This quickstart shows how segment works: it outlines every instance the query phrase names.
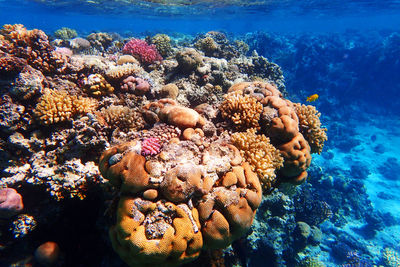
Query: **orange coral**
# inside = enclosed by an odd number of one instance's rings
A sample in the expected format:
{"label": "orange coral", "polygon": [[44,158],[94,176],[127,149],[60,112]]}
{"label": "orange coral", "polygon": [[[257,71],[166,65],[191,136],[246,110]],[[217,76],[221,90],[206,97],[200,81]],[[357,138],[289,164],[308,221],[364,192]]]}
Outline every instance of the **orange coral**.
{"label": "orange coral", "polygon": [[39,100],[39,102],[36,106],[34,112],[40,123],[47,125],[60,122],[67,121],[71,119],[75,116],[79,114],[85,114],[93,110],[95,106],[95,102],[91,99],[68,94],[66,91],[60,91],[49,89],[48,88]]}
{"label": "orange coral", "polygon": [[140,152],[138,145],[139,143],[135,141],[116,146],[104,152],[100,158],[99,169],[103,177],[107,179],[122,192],[135,193],[145,189],[149,188],[149,175],[145,169],[145,158],[139,154]]}
{"label": "orange coral", "polygon": [[255,128],[259,129],[259,123],[260,115],[262,111],[263,107],[261,103],[257,101],[257,99],[248,95],[243,95],[242,91],[235,91],[225,95],[225,99],[220,106],[221,114],[224,119],[229,119],[237,128],[242,130],[250,128]]}
{"label": "orange coral", "polygon": [[152,116],[157,116],[157,119],[178,127],[182,129],[191,128],[201,127],[205,125],[205,120],[198,112],[193,109],[181,106],[177,104],[177,102],[171,99],[162,99],[155,102],[153,102],[143,107],[150,112],[154,111],[155,114]]}
{"label": "orange coral", "polygon": [[[256,174],[251,169],[249,163],[245,163],[241,166],[233,167],[232,172],[226,173],[221,182],[223,186],[217,187],[209,194],[204,196],[198,207],[200,216],[200,220],[202,223],[202,230],[205,246],[208,248],[223,248],[229,245],[236,239],[244,235],[250,228],[254,218],[256,210],[261,202],[262,196],[262,191],[261,186]],[[236,186],[236,190],[228,190],[232,186]]]}
{"label": "orange coral", "polygon": [[311,153],[316,153],[321,154],[324,144],[327,139],[326,128],[322,128],[321,123],[319,118],[321,114],[318,112],[314,106],[301,104],[295,104],[295,108],[297,115],[299,119],[300,130],[308,142],[311,148]]}
{"label": "orange coral", "polygon": [[148,266],[154,264],[165,266],[177,266],[190,261],[198,257],[203,246],[202,234],[199,230],[200,226],[197,209],[190,210],[185,204],[176,205],[170,202],[165,202],[161,201],[155,202],[144,200],[140,198],[126,197],[122,197],[119,202],[117,214],[117,223],[110,229],[109,233],[112,243],[114,249],[125,262],[130,266]]}
{"label": "orange coral", "polygon": [[[202,248],[223,248],[242,236],[249,230],[262,197],[262,190],[257,174],[252,171],[250,165],[242,160],[238,148],[226,142],[230,139],[225,136],[210,144],[201,151],[196,147],[201,146],[190,140],[181,141],[177,139],[163,145],[160,155],[144,157],[140,155],[140,139],[116,146],[104,152],[100,159],[99,166],[101,174],[116,187],[123,196],[118,204],[116,224],[110,229],[110,235],[114,249],[129,266],[147,266],[153,264],[176,266],[192,260],[198,256]],[[200,134],[203,131],[191,129]]]}
{"label": "orange coral", "polygon": [[247,132],[236,133],[232,135],[232,141],[235,146],[238,147],[242,155],[251,166],[253,170],[257,173],[261,183],[264,189],[268,192],[272,186],[276,181],[276,177],[275,170],[276,170],[283,166],[283,158],[278,150],[271,144],[269,139],[264,135],[257,135],[255,128],[251,129],[248,129]]}
{"label": "orange coral", "polygon": [[[257,99],[257,102],[262,104],[262,110],[259,121],[261,132],[270,138],[272,144],[280,150],[281,154],[284,158],[284,164],[279,173],[280,181],[286,181],[298,184],[308,176],[306,171],[310,164],[311,160],[311,152],[320,152],[326,137],[325,131],[320,129],[319,118],[319,113],[315,110],[308,108],[301,108],[301,105],[292,103],[290,100],[284,99],[282,95],[276,87],[268,83],[258,82],[245,82],[233,85],[227,92],[241,92]],[[306,140],[301,132],[305,134]],[[306,127],[310,131],[305,131]]]}

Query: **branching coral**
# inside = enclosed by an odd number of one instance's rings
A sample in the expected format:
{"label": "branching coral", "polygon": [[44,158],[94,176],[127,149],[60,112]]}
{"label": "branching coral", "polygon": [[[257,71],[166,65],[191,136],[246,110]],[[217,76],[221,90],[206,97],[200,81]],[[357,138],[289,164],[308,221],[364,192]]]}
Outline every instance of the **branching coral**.
{"label": "branching coral", "polygon": [[155,45],[150,45],[146,43],[146,41],[138,39],[132,39],[127,43],[126,43],[122,50],[124,54],[129,54],[137,58],[141,63],[146,65],[154,63],[163,59],[157,50]]}
{"label": "branching coral", "polygon": [[260,115],[263,109],[263,105],[255,98],[248,95],[245,95],[241,92],[233,92],[226,95],[224,100],[220,106],[221,114],[224,119],[229,119],[234,124],[237,129],[241,130],[245,130],[249,128],[254,128],[259,129],[259,123]]}
{"label": "branching coral", "polygon": [[39,100],[39,102],[36,106],[34,113],[38,119],[40,123],[47,125],[60,122],[67,121],[71,119],[75,116],[79,114],[85,114],[93,110],[95,106],[95,103],[92,99],[68,94],[66,91],[60,91],[49,89],[48,88]]}
{"label": "branching coral", "polygon": [[326,128],[321,128],[321,123],[319,118],[320,114],[313,105],[309,105],[299,104],[295,104],[296,113],[299,119],[299,123],[300,131],[308,142],[311,148],[311,153],[316,153],[321,154],[324,144],[327,139]]}
{"label": "branching coral", "polygon": [[253,171],[257,173],[264,190],[268,191],[276,181],[276,176],[275,171],[283,166],[283,158],[278,150],[270,143],[269,139],[264,135],[257,135],[256,130],[254,128],[250,129],[245,132],[234,133],[231,138],[234,145],[240,150],[241,154],[250,165]]}

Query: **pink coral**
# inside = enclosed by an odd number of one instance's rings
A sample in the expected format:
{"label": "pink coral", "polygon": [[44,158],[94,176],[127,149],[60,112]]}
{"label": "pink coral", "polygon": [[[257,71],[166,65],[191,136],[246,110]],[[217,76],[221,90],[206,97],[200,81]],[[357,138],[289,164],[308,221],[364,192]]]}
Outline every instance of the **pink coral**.
{"label": "pink coral", "polygon": [[0,189],[0,218],[8,218],[13,216],[19,213],[23,208],[22,196],[14,189],[12,188],[4,188]]}
{"label": "pink coral", "polygon": [[133,39],[126,43],[122,50],[124,54],[129,54],[137,58],[144,64],[151,64],[157,61],[161,61],[162,57],[161,56],[157,50],[155,45],[150,45],[146,43],[146,41],[139,39]]}
{"label": "pink coral", "polygon": [[142,142],[142,146],[141,153],[143,156],[151,155],[152,156],[156,155],[160,152],[161,146],[160,140],[158,138],[150,137],[152,138],[147,138]]}

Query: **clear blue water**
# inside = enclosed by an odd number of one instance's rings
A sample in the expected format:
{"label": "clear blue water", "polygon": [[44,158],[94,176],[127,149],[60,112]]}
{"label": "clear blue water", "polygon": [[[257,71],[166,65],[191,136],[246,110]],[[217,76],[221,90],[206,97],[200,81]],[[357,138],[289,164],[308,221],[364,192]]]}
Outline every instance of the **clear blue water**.
{"label": "clear blue water", "polygon": [[[328,140],[321,155],[314,155],[308,183],[299,187],[320,201],[324,201],[330,205],[334,214],[332,218],[318,225],[322,233],[322,240],[318,245],[307,247],[303,253],[319,260],[327,266],[400,266],[400,222],[400,13],[400,1],[347,1],[343,0],[271,1],[114,1],[90,0],[86,1],[8,1],[0,0],[0,24],[22,23],[29,29],[38,28],[50,35],[63,26],[77,30],[79,36],[84,37],[93,32],[116,32],[125,37],[143,37],[160,33],[166,33],[174,37],[181,37],[183,33],[191,37],[210,31],[223,31],[232,39],[241,39],[249,44],[250,49],[280,65],[284,74],[289,100],[305,103],[306,97],[315,93],[319,94],[319,99],[313,103],[321,113],[321,121],[328,129]],[[248,266],[296,266],[290,259],[294,254],[289,253],[282,240],[278,249],[291,254],[275,265],[271,262],[279,256],[271,256],[270,239],[254,241],[250,236],[241,249],[246,251]],[[125,266],[107,254],[108,260],[101,266]],[[393,262],[389,263],[384,255],[385,248],[394,251]],[[347,253],[358,252],[358,264],[350,261]],[[271,260],[266,263],[263,255]]]}
{"label": "clear blue water", "polygon": [[[18,0],[16,1],[0,1],[0,19],[2,23],[20,22],[29,27],[38,27],[44,30],[51,31],[65,26],[88,31],[127,31],[140,32],[148,30],[165,31],[175,31],[189,33],[219,29],[236,33],[240,33],[258,30],[292,32],[316,31],[320,32],[343,31],[349,28],[363,30],[398,29],[400,25],[400,1],[182,1],[190,4],[174,5],[166,5],[155,3],[168,1],[34,1]],[[173,3],[177,1],[169,1]]]}

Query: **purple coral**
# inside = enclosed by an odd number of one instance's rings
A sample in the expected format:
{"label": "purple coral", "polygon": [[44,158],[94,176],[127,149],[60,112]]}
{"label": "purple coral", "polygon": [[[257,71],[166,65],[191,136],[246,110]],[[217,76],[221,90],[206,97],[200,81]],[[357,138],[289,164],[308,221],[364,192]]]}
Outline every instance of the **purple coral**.
{"label": "purple coral", "polygon": [[19,213],[23,208],[22,196],[14,189],[12,188],[3,188],[1,189],[0,190],[0,218],[9,218]]}
{"label": "purple coral", "polygon": [[132,39],[127,43],[126,43],[122,50],[124,54],[129,54],[137,58],[144,64],[151,64],[157,61],[161,61],[162,57],[161,56],[157,50],[155,45],[149,45],[146,41],[139,39]]}
{"label": "purple coral", "polygon": [[141,154],[144,156],[148,156],[148,155],[152,156],[156,155],[160,152],[161,148],[161,144],[159,139],[158,138],[150,137],[151,138],[147,138],[142,141],[142,145]]}

